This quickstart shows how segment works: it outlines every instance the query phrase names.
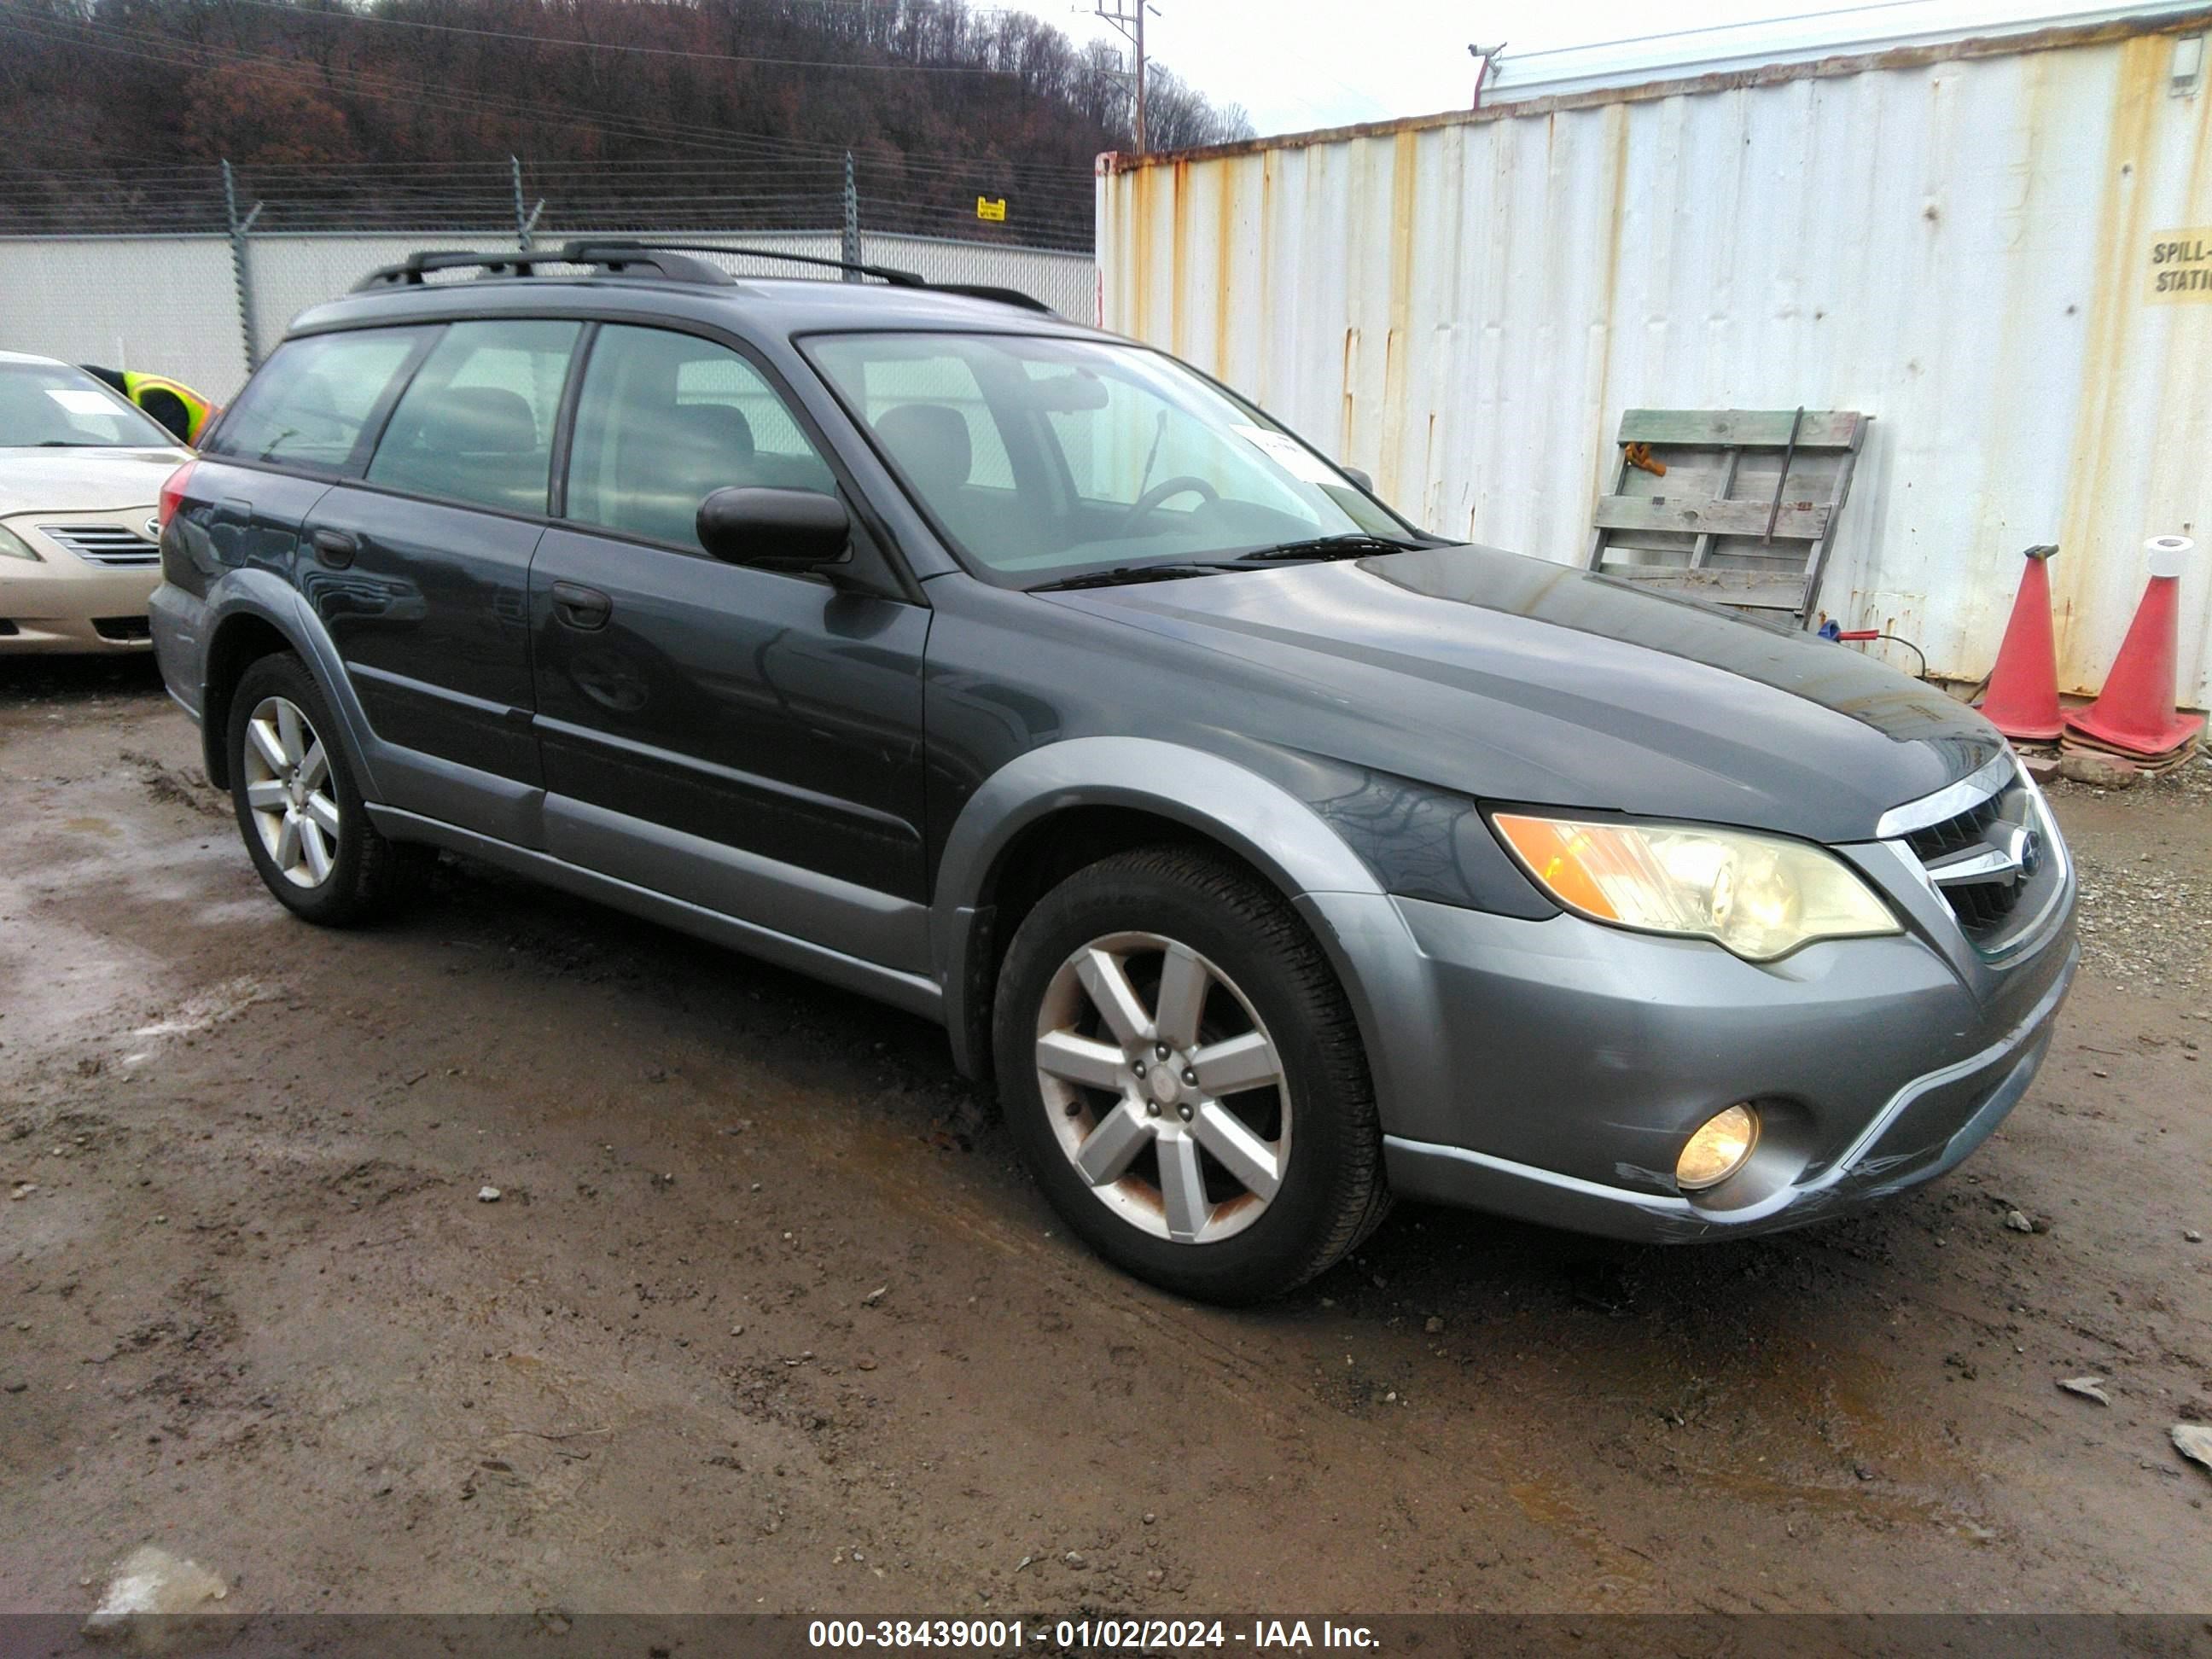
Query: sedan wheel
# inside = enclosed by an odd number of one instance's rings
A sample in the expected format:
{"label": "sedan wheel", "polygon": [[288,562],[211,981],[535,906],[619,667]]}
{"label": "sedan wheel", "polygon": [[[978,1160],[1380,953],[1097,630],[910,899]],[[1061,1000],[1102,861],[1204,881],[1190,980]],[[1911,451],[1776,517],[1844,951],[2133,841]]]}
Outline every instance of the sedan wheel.
{"label": "sedan wheel", "polygon": [[284,879],[301,888],[316,888],[328,878],[336,862],[342,821],[326,748],[303,710],[284,696],[268,696],[254,706],[247,718],[244,789],[253,821],[272,865]]}
{"label": "sedan wheel", "polygon": [[1098,1200],[1144,1232],[1182,1243],[1209,1243],[1229,1238],[1257,1221],[1279,1191],[1291,1154],[1293,1104],[1276,1044],[1247,997],[1221,969],[1184,943],[1152,933],[1119,933],[1091,939],[1061,963],[1042,999],[1035,1049],[1038,1084],[1062,1151]]}

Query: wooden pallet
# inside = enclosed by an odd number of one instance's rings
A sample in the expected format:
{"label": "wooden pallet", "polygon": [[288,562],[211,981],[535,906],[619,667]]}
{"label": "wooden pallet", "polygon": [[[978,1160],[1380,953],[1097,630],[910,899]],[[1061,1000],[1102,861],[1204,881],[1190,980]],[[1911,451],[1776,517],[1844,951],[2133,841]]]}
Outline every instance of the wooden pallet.
{"label": "wooden pallet", "polygon": [[[1631,410],[1624,412],[1618,441],[1621,452],[1612,490],[1598,501],[1587,568],[1665,591],[1808,623],[1870,416],[1855,411]],[[1630,445],[1641,446],[1668,469],[1663,477],[1629,464]]]}

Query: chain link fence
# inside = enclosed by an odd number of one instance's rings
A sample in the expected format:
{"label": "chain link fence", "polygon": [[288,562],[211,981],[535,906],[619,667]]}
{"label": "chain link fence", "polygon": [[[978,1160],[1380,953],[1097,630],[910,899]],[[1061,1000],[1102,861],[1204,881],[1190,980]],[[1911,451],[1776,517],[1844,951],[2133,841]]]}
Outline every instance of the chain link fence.
{"label": "chain link fence", "polygon": [[[497,165],[453,168],[422,182],[317,169],[171,168],[121,179],[109,173],[73,202],[49,174],[0,187],[0,349],[168,374],[226,401],[301,310],[347,291],[366,273],[426,246],[499,252],[601,235],[712,242],[835,259],[856,248],[862,261],[912,270],[932,281],[1018,289],[1076,321],[1094,319],[1097,289],[1089,234],[1091,179],[1082,178],[1082,231],[1074,234],[1070,181],[1039,179],[1030,198],[1008,191],[1006,231],[971,221],[979,234],[946,234],[957,223],[940,210],[903,212],[857,187],[868,175],[841,161],[767,192],[718,191],[705,177],[617,167],[533,169],[511,158]],[[721,262],[738,276],[805,276],[807,268],[732,254]]]}

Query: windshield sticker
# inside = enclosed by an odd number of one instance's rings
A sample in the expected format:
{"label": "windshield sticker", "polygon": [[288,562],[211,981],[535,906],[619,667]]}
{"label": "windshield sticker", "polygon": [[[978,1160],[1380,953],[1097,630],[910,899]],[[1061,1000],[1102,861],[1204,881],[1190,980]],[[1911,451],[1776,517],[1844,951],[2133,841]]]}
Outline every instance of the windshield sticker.
{"label": "windshield sticker", "polygon": [[1303,481],[1320,485],[1340,484],[1342,481],[1326,464],[1287,435],[1246,423],[1232,423],[1232,429],[1291,475]]}
{"label": "windshield sticker", "polygon": [[80,388],[46,388],[46,395],[69,413],[77,415],[111,416],[115,413],[115,405],[103,393]]}

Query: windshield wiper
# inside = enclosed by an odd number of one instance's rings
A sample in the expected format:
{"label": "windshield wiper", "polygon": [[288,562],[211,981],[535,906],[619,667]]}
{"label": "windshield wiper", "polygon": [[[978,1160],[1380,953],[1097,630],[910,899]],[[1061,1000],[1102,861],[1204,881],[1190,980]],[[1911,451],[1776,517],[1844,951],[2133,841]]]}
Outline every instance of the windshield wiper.
{"label": "windshield wiper", "polygon": [[34,447],[112,447],[95,441],[48,440],[40,441]]}
{"label": "windshield wiper", "polygon": [[1297,560],[1320,560],[1357,557],[1373,554],[1412,550],[1420,544],[1358,531],[1288,542],[1239,555],[1237,563],[1250,563]]}
{"label": "windshield wiper", "polygon": [[1033,592],[1062,591],[1214,574],[1237,567],[1230,563],[1164,562],[1146,565],[1123,565],[1103,570],[1092,571],[1030,586],[1024,590]]}

